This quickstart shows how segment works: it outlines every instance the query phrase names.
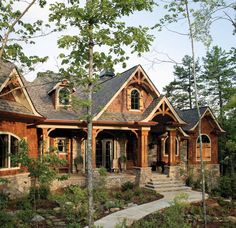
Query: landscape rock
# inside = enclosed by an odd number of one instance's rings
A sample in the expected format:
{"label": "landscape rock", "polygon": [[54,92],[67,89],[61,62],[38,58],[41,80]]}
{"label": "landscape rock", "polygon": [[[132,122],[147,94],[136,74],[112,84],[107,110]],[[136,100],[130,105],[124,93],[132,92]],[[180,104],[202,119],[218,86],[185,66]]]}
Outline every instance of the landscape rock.
{"label": "landscape rock", "polygon": [[45,220],[45,218],[40,215],[35,215],[32,219],[31,221],[34,222],[41,222]]}
{"label": "landscape rock", "polygon": [[120,208],[111,208],[110,210],[112,213],[120,210]]}
{"label": "landscape rock", "polygon": [[130,202],[132,203],[128,203],[127,206],[128,208],[132,207],[137,206],[137,204]]}
{"label": "landscape rock", "polygon": [[60,212],[61,208],[59,207],[55,207],[54,209],[53,207],[53,211],[58,212]]}
{"label": "landscape rock", "polygon": [[228,216],[227,219],[229,221],[236,224],[236,217],[234,216]]}

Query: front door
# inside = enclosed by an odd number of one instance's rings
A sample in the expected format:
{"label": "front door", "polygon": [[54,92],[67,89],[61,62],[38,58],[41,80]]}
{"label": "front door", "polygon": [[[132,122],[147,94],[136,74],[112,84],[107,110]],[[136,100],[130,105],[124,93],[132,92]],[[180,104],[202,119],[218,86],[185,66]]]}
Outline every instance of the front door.
{"label": "front door", "polygon": [[101,167],[105,167],[109,172],[111,170],[111,166],[113,157],[113,140],[111,139],[104,139],[102,140],[97,140],[96,145],[96,166],[97,168]]}

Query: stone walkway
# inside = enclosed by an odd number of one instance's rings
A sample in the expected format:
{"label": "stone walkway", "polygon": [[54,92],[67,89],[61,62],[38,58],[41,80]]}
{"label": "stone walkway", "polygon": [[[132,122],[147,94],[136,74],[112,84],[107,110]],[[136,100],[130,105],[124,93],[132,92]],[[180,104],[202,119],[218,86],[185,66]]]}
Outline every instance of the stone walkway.
{"label": "stone walkway", "polygon": [[[138,220],[146,216],[147,215],[167,207],[169,206],[171,201],[173,200],[175,196],[181,193],[180,191],[175,191],[177,192],[168,192],[160,193],[165,196],[162,199],[148,203],[137,206],[136,206],[119,211],[111,214],[96,221],[94,225],[105,228],[115,228],[116,225],[122,223],[125,219],[127,225],[131,225],[134,221]],[[191,202],[201,201],[202,197],[200,192],[194,191],[190,190],[192,191],[187,191],[185,193],[189,194],[188,201]]]}

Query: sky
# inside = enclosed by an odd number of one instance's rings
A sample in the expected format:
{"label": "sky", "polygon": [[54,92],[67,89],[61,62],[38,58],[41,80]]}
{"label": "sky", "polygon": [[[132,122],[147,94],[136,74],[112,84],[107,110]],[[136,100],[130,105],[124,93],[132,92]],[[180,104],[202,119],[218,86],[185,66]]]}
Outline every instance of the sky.
{"label": "sky", "polygon": [[[175,61],[175,62],[180,63],[185,54],[191,55],[191,51],[190,42],[187,36],[183,36],[169,31],[166,29],[160,32],[156,30],[150,31],[155,37],[149,52],[143,54],[141,58],[136,55],[130,55],[130,58],[127,63],[127,69],[133,67],[134,65],[141,64],[146,72],[154,83],[158,90],[162,92],[163,87],[174,79],[173,70],[173,64],[167,62],[171,59]],[[36,44],[31,46],[27,45],[23,47],[27,54],[45,56],[49,56],[49,60],[45,63],[36,67],[36,71],[28,73],[25,76],[27,80],[32,81],[36,76],[38,71],[39,72],[50,70],[57,72],[60,62],[57,56],[62,51],[57,48],[57,40],[61,35],[56,33],[43,37],[36,40]],[[233,28],[229,21],[221,19],[213,23],[211,31],[213,39],[211,46],[218,45],[224,50],[228,50],[232,47],[236,47],[236,35],[232,35]],[[134,25],[153,26],[164,13],[163,9],[160,7],[156,7],[152,13],[148,12],[140,12],[125,18],[124,19],[128,25]],[[48,7],[42,9],[34,5],[33,7],[24,18],[25,21],[33,21],[37,19],[41,19],[46,20],[49,12]],[[180,32],[186,33],[186,22],[182,21],[181,23],[169,25],[168,29]],[[195,44],[196,57],[201,57],[205,55],[206,49],[201,43],[197,42]],[[115,68],[116,72],[120,73],[125,70],[119,64]],[[230,16],[235,17],[235,12],[229,10]],[[50,3],[55,2],[52,0],[47,1]],[[230,3],[234,1],[227,1]]]}

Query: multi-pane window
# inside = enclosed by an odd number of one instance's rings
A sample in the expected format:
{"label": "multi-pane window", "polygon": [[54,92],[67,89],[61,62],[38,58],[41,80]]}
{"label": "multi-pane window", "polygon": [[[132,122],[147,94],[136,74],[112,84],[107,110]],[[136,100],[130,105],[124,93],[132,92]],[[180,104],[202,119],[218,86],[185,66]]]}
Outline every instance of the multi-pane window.
{"label": "multi-pane window", "polygon": [[66,139],[64,138],[58,138],[57,141],[57,149],[59,153],[66,153]]}
{"label": "multi-pane window", "polygon": [[6,168],[17,167],[11,161],[11,156],[12,154],[16,154],[18,151],[18,146],[19,140],[15,137],[12,135],[5,133],[0,133],[0,168]]}
{"label": "multi-pane window", "polygon": [[70,90],[67,88],[61,88],[59,91],[59,105],[69,105],[70,103]]}
{"label": "multi-pane window", "polygon": [[139,109],[140,107],[140,94],[138,90],[134,89],[133,91],[132,89],[131,96],[131,109]]}

